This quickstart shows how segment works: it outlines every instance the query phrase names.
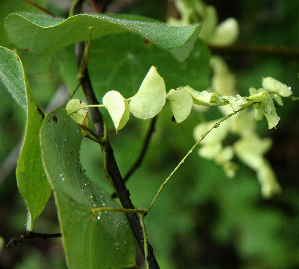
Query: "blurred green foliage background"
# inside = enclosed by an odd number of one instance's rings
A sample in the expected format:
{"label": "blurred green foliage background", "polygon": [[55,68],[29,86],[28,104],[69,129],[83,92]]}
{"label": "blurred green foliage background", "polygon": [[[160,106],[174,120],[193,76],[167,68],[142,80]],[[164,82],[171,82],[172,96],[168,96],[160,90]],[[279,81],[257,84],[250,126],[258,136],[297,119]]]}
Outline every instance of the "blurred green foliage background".
{"label": "blurred green foliage background", "polygon": [[[258,123],[259,134],[263,137],[270,136],[273,140],[273,147],[267,156],[276,173],[283,190],[281,195],[268,200],[262,199],[255,173],[241,163],[239,171],[234,179],[227,178],[221,168],[209,161],[202,159],[194,152],[181,167],[166,186],[146,219],[148,237],[161,268],[240,268],[244,269],[289,268],[299,268],[299,201],[298,197],[299,151],[299,114],[298,103],[285,99],[283,107],[278,107],[278,115],[282,118],[277,129],[268,130],[266,120]],[[240,36],[236,45],[248,48],[243,50],[225,49],[210,50],[212,54],[219,54],[225,59],[237,78],[237,89],[241,95],[248,95],[248,87],[260,87],[262,77],[271,76],[291,86],[295,96],[299,96],[298,85],[299,59],[299,2],[288,0],[262,0],[245,1],[211,0],[204,3],[215,6],[220,21],[230,17],[236,18],[240,26]],[[132,177],[128,183],[132,201],[136,207],[148,207],[161,184],[195,142],[193,136],[193,128],[202,119],[194,112],[184,123],[176,124],[171,121],[171,111],[166,107],[159,116],[150,147],[142,166]],[[26,212],[25,204],[17,188],[14,171],[5,176],[3,170],[7,165],[9,155],[20,142],[23,136],[26,115],[4,88],[0,88],[0,129],[0,161],[1,165],[0,184],[0,235],[5,243],[25,232]],[[37,239],[24,242],[13,249],[3,248],[0,254],[0,268],[66,268],[61,240],[57,239],[45,241]],[[137,157],[150,122],[131,118],[128,125],[116,135],[108,114],[104,113],[110,128],[110,138],[120,170],[124,176]],[[34,74],[28,74],[29,81],[39,103],[44,108],[62,81],[54,62],[49,61],[46,69]],[[146,0],[127,5],[114,0],[114,8],[123,12],[143,15],[164,20],[170,15],[177,16],[173,1]],[[108,191],[113,192],[104,178],[100,148],[90,141],[84,140],[81,151],[82,164],[88,176]],[[34,225],[34,232],[49,233],[60,232],[53,198],[51,198],[45,210]],[[2,23],[0,28],[1,40],[6,40],[2,25],[7,14],[16,10],[39,11],[25,3],[14,0],[8,10],[5,0],[0,5]],[[256,47],[269,45],[281,48],[291,47],[297,49],[297,53],[290,54],[286,51],[281,53],[267,51],[253,52]],[[66,1],[66,10],[48,1],[49,8],[56,14],[66,16],[70,1]],[[217,110],[209,110],[209,114],[205,115],[208,120],[219,117]],[[6,41],[0,41],[3,46],[14,47]],[[35,88],[35,84],[44,87],[47,91]],[[139,253],[138,265],[142,266],[142,259]],[[31,66],[27,69],[37,70]],[[36,1],[42,4],[46,1]]]}

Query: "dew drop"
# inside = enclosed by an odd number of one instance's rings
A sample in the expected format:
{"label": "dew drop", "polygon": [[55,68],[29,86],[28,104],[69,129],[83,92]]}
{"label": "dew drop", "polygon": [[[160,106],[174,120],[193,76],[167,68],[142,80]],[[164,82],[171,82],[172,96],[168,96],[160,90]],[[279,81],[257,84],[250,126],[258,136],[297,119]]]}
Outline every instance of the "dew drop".
{"label": "dew drop", "polygon": [[120,247],[120,243],[116,242],[115,243],[116,250],[117,249],[121,248]]}
{"label": "dew drop", "polygon": [[64,180],[65,182],[64,174],[65,173],[61,173],[60,176],[63,182]]}
{"label": "dew drop", "polygon": [[101,219],[102,213],[103,212],[99,211],[96,213],[96,219],[99,220]]}
{"label": "dew drop", "polygon": [[265,105],[264,107],[264,111],[266,114],[270,114],[271,112],[271,107],[269,105]]}

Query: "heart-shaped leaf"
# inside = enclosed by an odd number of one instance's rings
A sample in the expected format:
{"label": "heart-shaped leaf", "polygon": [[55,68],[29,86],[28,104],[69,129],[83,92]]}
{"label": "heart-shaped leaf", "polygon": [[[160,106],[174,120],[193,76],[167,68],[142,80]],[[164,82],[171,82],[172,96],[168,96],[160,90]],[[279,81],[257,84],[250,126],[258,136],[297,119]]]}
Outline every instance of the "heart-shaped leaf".
{"label": "heart-shaped leaf", "polygon": [[7,31],[10,39],[19,47],[23,49],[28,49],[35,53],[47,53],[75,43],[88,40],[89,32],[91,27],[91,37],[94,39],[110,34],[116,34],[131,31],[146,37],[162,49],[168,50],[172,50],[171,53],[180,60],[185,59],[191,51],[200,31],[200,25],[196,24],[188,26],[170,26],[141,16],[125,15],[112,16],[102,15],[92,15],[82,14],[70,17],[68,19],[58,18],[54,18],[50,16],[19,13],[8,15],[5,25]]}
{"label": "heart-shaped leaf", "polygon": [[88,179],[79,161],[79,151],[83,136],[77,123],[68,116],[65,109],[58,109],[46,115],[45,123],[41,130],[41,143],[43,164],[48,178],[53,189],[63,238],[63,244],[69,268],[101,268],[105,269],[112,268],[125,268],[134,266],[136,258],[135,248],[133,235],[126,217],[124,213],[108,211],[101,212],[92,210],[101,206],[119,208],[119,206],[105,191],[92,181]]}

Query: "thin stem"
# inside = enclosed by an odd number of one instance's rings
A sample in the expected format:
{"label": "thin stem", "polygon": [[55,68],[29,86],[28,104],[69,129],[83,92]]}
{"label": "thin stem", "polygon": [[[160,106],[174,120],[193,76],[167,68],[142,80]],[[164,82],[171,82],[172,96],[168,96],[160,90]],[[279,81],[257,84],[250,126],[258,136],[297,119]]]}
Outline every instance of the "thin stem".
{"label": "thin stem", "polygon": [[20,0],[27,3],[33,6],[46,13],[54,17],[57,16],[46,9],[34,2],[30,0]]}
{"label": "thin stem", "polygon": [[97,13],[102,13],[102,8],[93,0],[89,0],[90,5],[95,9]]}
{"label": "thin stem", "polygon": [[146,212],[143,212],[143,214],[138,214],[140,222],[142,227],[143,233],[143,238],[145,239],[144,246],[144,257],[145,261],[146,269],[150,269],[150,267],[148,259],[148,243],[146,231],[144,221],[144,213]]}
{"label": "thin stem", "polygon": [[91,33],[92,27],[90,26],[87,28],[89,29],[88,36],[88,42],[86,46],[85,51],[84,57],[85,61],[81,69],[81,75],[84,76],[86,68],[87,68],[87,66],[89,59],[91,47],[91,42],[92,38],[91,37]]}
{"label": "thin stem", "polygon": [[[84,53],[81,60],[80,64],[78,63],[80,66],[80,71],[78,77],[78,83],[70,98],[71,99],[72,99],[74,95],[82,83],[82,81],[81,79],[83,78],[86,71],[89,58],[90,54],[91,46],[91,31],[92,27],[88,27],[89,31],[88,38],[88,42],[85,48]],[[84,60],[84,64],[83,62]],[[81,55],[80,56],[81,58]]]}
{"label": "thin stem", "polygon": [[224,118],[216,123],[205,133],[201,136],[201,137],[193,146],[184,157],[180,162],[175,168],[161,185],[156,195],[148,209],[146,210],[145,215],[146,216],[152,207],[165,185],[169,180],[172,176],[179,168],[184,162],[198,144],[215,128],[216,128],[223,122],[239,112],[257,103],[255,102],[256,103],[252,103],[228,115]]}
{"label": "thin stem", "polygon": [[17,238],[12,238],[6,246],[7,248],[11,248],[15,246],[19,243],[22,243],[25,239],[28,240],[34,238],[41,238],[45,240],[51,238],[58,238],[62,236],[62,234],[60,233],[51,234],[47,234],[43,233],[44,234],[39,233],[30,232],[29,231],[27,235],[22,235]]}

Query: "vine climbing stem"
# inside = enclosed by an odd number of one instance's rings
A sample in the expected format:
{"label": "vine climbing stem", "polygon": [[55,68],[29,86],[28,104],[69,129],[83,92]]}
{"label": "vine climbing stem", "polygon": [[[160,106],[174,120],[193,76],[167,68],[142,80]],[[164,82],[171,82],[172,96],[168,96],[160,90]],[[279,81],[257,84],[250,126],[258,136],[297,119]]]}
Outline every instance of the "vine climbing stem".
{"label": "vine climbing stem", "polygon": [[[129,191],[126,187],[118,167],[107,133],[106,125],[101,113],[97,107],[91,107],[90,112],[95,128],[96,134],[104,140],[99,144],[101,145],[104,162],[104,168],[106,173],[107,179],[111,181],[115,190],[124,209],[135,209],[135,208],[131,200]],[[151,269],[158,269],[160,268],[153,252],[153,248],[152,247],[144,236],[144,228],[140,222],[139,213],[126,213],[129,222],[134,236],[146,260],[147,266]],[[88,72],[88,68],[87,65],[83,64],[85,68],[83,75],[80,69],[80,83],[86,98],[88,105],[99,105],[92,86]],[[79,67],[82,67],[81,62],[85,60],[85,56],[86,48],[84,42],[76,44],[78,53],[77,56],[77,62]],[[76,0],[72,8],[72,12],[79,13],[82,11],[82,0]],[[147,246],[145,254],[145,245]]]}

